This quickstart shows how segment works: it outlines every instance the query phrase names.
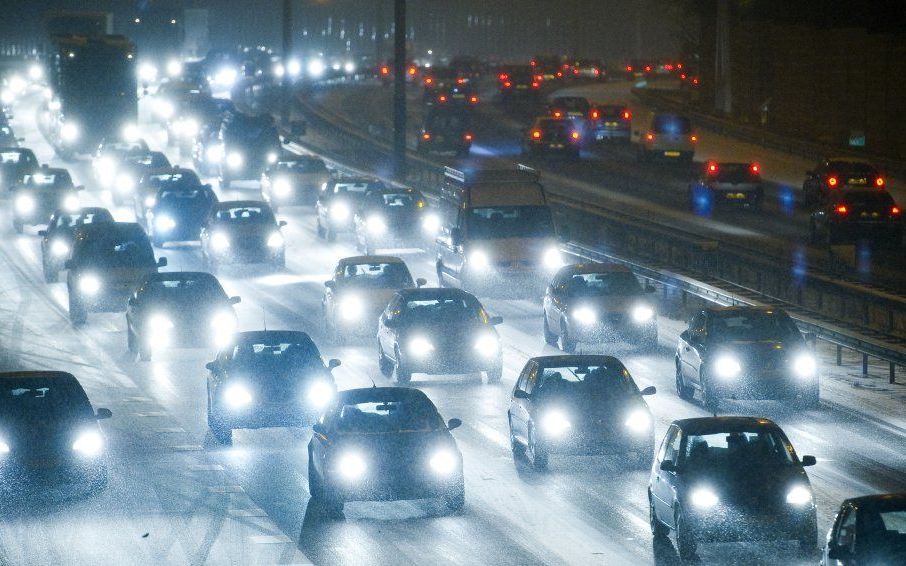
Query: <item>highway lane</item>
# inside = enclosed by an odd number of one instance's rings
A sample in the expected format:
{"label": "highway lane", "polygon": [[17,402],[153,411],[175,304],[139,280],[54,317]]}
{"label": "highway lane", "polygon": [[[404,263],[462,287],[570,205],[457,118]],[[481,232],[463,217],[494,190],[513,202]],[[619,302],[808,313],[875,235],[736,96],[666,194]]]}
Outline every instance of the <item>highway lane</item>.
{"label": "highway lane", "polygon": [[[344,521],[326,521],[307,511],[306,446],[309,430],[237,431],[233,447],[215,446],[205,428],[203,366],[212,353],[195,350],[164,353],[148,364],[137,362],[126,353],[123,315],[91,315],[87,327],[73,331],[65,320],[65,287],[41,283],[37,238],[13,235],[8,215],[2,213],[0,253],[12,268],[0,274],[0,306],[8,313],[1,331],[9,365],[69,369],[83,380],[96,406],[110,406],[116,417],[104,423],[113,462],[110,486],[100,496],[61,502],[52,499],[44,512],[31,510],[0,526],[0,557],[41,559],[42,563],[68,556],[73,562],[276,563],[368,563],[629,564],[671,561],[672,548],[651,544],[645,498],[646,471],[625,469],[618,458],[553,458],[549,473],[538,474],[512,462],[506,434],[505,412],[508,393],[527,356],[555,352],[540,339],[539,305],[531,301],[486,301],[490,310],[504,317],[505,369],[502,385],[487,385],[465,377],[415,379],[448,418],[461,417],[466,425],[455,433],[465,458],[467,505],[461,516],[444,517],[435,503],[350,503]],[[373,343],[334,346],[325,341],[319,321],[319,301],[328,272],[338,258],[356,253],[347,238],[330,245],[315,239],[313,214],[307,208],[284,208],[279,215],[287,220],[288,270],[277,274],[254,270],[226,271],[220,276],[228,292],[244,297],[238,308],[243,329],[260,328],[265,316],[269,328],[299,328],[310,331],[326,357],[342,358],[344,365],[335,372],[341,388],[389,383],[378,373]],[[820,465],[810,469],[819,503],[819,527],[823,533],[840,498],[869,491],[904,489],[903,437],[837,411],[819,410],[799,414],[772,403],[730,405],[729,412],[762,414],[779,420],[801,453],[818,455]],[[656,353],[636,353],[624,346],[604,348],[621,356],[641,386],[656,384],[660,392],[650,400],[660,435],[673,418],[707,414],[699,405],[680,401],[673,392],[670,350],[681,324],[663,316],[661,347]],[[719,545],[702,550],[706,563],[788,563],[789,548],[782,545]],[[198,249],[169,247],[157,252],[170,258],[170,269],[200,269]],[[433,279],[433,262],[429,254],[404,254],[415,275]],[[91,188],[87,162],[71,165],[77,178]],[[49,150],[25,127],[22,132],[43,159]],[[222,196],[250,196],[256,193],[251,185]],[[89,190],[85,200],[106,202],[105,196]],[[672,312],[678,306],[668,299],[661,312]],[[117,209],[118,217],[129,218],[129,209]]]}

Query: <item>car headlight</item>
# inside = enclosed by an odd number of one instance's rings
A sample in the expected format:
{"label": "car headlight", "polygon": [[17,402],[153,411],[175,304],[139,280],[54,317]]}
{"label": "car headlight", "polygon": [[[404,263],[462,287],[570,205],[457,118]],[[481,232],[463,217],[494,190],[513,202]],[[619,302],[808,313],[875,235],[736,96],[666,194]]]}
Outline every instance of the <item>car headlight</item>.
{"label": "car headlight", "polygon": [[224,148],[222,144],[214,144],[206,148],[205,152],[205,156],[206,160],[210,163],[220,163],[224,156]]}
{"label": "car headlight", "polygon": [[343,320],[350,321],[359,319],[362,315],[364,308],[361,300],[357,297],[344,297],[339,303],[339,312],[340,316]]}
{"label": "car headlight", "polygon": [[277,153],[273,152],[269,152],[266,157],[267,163],[272,164],[276,163],[278,159],[278,157]]}
{"label": "car headlight", "polygon": [[56,239],[51,242],[50,248],[51,254],[57,257],[63,257],[67,256],[70,252],[70,248],[69,244],[65,241],[61,239]]}
{"label": "car headlight", "polygon": [[78,126],[75,124],[70,122],[62,125],[60,132],[61,139],[65,142],[72,142],[76,141],[79,137],[80,133]]}
{"label": "car headlight", "polygon": [[644,433],[651,429],[651,417],[644,411],[639,409],[632,412],[625,421],[625,426],[635,433]]}
{"label": "car headlight", "polygon": [[332,400],[334,396],[334,391],[330,384],[326,381],[318,380],[311,384],[308,389],[306,396],[309,403],[319,409],[328,405]]}
{"label": "car headlight", "polygon": [[224,86],[231,87],[236,81],[238,77],[238,71],[232,67],[226,67],[217,71],[216,75],[214,77],[214,81]]}
{"label": "car headlight", "polygon": [[480,271],[488,270],[490,266],[490,261],[486,253],[480,250],[473,250],[468,257],[468,263],[471,268]]}
{"label": "car headlight", "polygon": [[116,166],[114,162],[110,157],[105,156],[99,158],[94,164],[94,168],[97,175],[104,182],[108,182],[115,172]]}
{"label": "car headlight", "polygon": [[86,295],[95,295],[101,290],[101,281],[96,275],[83,275],[79,280],[79,290]]}
{"label": "car headlight", "polygon": [[786,496],[786,502],[791,505],[800,506],[808,504],[812,501],[812,494],[810,490],[803,486],[795,486],[789,490]]}
{"label": "car headlight", "polygon": [[429,214],[424,217],[422,223],[422,227],[425,232],[431,235],[435,234],[439,231],[440,227],[440,220],[438,216],[434,214]]}
{"label": "car headlight", "polygon": [[597,316],[594,310],[588,307],[578,307],[573,312],[573,319],[581,325],[593,325],[597,320]]}
{"label": "car headlight", "polygon": [[197,121],[191,118],[185,118],[177,121],[173,124],[174,133],[178,136],[188,138],[194,138],[198,133],[199,129],[199,125]]}
{"label": "car headlight", "polygon": [[237,169],[242,166],[243,162],[243,156],[238,152],[234,151],[229,153],[226,157],[226,163],[229,168],[233,169]]}
{"label": "car headlight", "polygon": [[486,357],[492,357],[498,354],[499,350],[499,342],[496,336],[489,334],[484,334],[477,339],[474,347],[481,356]]}
{"label": "car headlight", "polygon": [[644,323],[650,321],[654,316],[654,310],[650,306],[644,305],[638,305],[632,309],[631,313],[633,320],[637,323]]}
{"label": "car headlight", "polygon": [[7,442],[0,440],[0,454],[8,454],[11,450],[9,445]]}
{"label": "car headlight", "polygon": [[175,228],[176,224],[175,220],[171,217],[167,215],[160,215],[155,218],[155,230],[159,232],[167,232]]}
{"label": "car headlight", "polygon": [[272,188],[274,195],[281,197],[285,197],[291,194],[292,190],[292,185],[287,179],[283,178],[279,178],[274,181]]}
{"label": "car headlight", "polygon": [[34,198],[29,195],[21,195],[16,198],[15,203],[16,209],[18,213],[23,214],[28,214],[34,211],[36,204]]}
{"label": "car headlight", "polygon": [[134,191],[135,187],[135,181],[131,175],[124,173],[117,176],[115,187],[118,192],[122,194],[130,193]]}
{"label": "car headlight", "polygon": [[553,436],[560,436],[567,432],[571,427],[571,423],[563,412],[556,410],[551,410],[546,413],[542,420],[542,427],[545,432]]}
{"label": "car headlight", "polygon": [[90,457],[97,456],[103,450],[103,439],[98,431],[87,431],[80,434],[72,445],[72,449],[83,456]]}
{"label": "car headlight", "polygon": [[720,357],[715,361],[714,366],[715,371],[718,376],[724,378],[732,378],[738,376],[741,371],[741,365],[734,357],[724,355]]}
{"label": "car headlight", "polygon": [[690,499],[693,506],[702,509],[708,509],[716,506],[719,502],[718,496],[711,490],[707,488],[696,488],[691,494]]}
{"label": "car headlight", "polygon": [[64,197],[63,202],[63,207],[66,212],[74,213],[78,211],[80,207],[80,201],[78,195],[71,194]]}
{"label": "car headlight", "polygon": [[285,242],[284,238],[280,232],[274,231],[268,238],[267,243],[268,247],[273,248],[279,248],[283,246]]}
{"label": "car headlight", "polygon": [[409,353],[418,357],[423,357],[428,355],[435,350],[434,346],[430,341],[423,337],[415,337],[409,341],[408,348]]}
{"label": "car headlight", "polygon": [[793,369],[796,375],[801,378],[806,378],[813,377],[817,370],[817,363],[815,357],[807,353],[802,353],[795,357],[793,364]]}
{"label": "car headlight", "polygon": [[543,264],[546,269],[560,269],[564,264],[562,256],[559,250],[555,248],[550,248],[543,254]]}
{"label": "car headlight", "polygon": [[349,452],[342,455],[338,461],[338,470],[343,478],[348,481],[360,479],[365,473],[367,468],[366,463],[363,457],[357,453],[353,452]]}
{"label": "car headlight", "polygon": [[433,453],[429,460],[430,468],[439,475],[447,476],[453,473],[456,469],[458,459],[451,449],[439,449]]}
{"label": "car headlight", "polygon": [[158,100],[155,102],[154,109],[155,113],[161,118],[166,119],[170,119],[173,115],[175,110],[174,106],[170,101],[166,100]]}
{"label": "car headlight", "polygon": [[235,315],[231,312],[224,311],[215,314],[211,321],[211,325],[214,335],[214,342],[217,347],[223,347],[228,345],[232,340],[237,328],[237,321]]}
{"label": "car headlight", "polygon": [[144,199],[143,203],[146,208],[150,208],[156,205],[156,197],[154,196],[148,196]]}
{"label": "car headlight", "polygon": [[344,203],[334,203],[330,208],[330,214],[332,219],[338,221],[343,221],[347,219],[350,214],[350,210],[348,206]]}
{"label": "car headlight", "polygon": [[146,339],[149,345],[156,347],[166,347],[170,345],[170,332],[174,327],[172,321],[164,315],[159,314],[150,316],[147,323],[148,329]]}
{"label": "car headlight", "polygon": [[387,226],[383,218],[376,216],[371,216],[366,221],[368,232],[372,234],[378,235],[382,234],[387,231]]}
{"label": "car headlight", "polygon": [[219,232],[215,232],[211,237],[210,243],[212,248],[216,251],[221,252],[226,250],[230,247],[230,243],[229,239],[225,233]]}
{"label": "car headlight", "polygon": [[227,387],[224,392],[223,397],[224,400],[230,407],[237,408],[245,407],[251,403],[253,399],[250,391],[245,386],[238,384],[234,384]]}

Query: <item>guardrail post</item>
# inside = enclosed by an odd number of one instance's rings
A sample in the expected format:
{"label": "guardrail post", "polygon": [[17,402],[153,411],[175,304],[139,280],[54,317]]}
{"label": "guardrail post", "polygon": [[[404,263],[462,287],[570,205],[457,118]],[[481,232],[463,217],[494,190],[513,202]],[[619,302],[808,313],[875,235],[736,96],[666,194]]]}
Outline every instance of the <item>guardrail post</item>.
{"label": "guardrail post", "polygon": [[895,374],[895,364],[891,362],[889,365],[889,383],[892,384],[896,383]]}
{"label": "guardrail post", "polygon": [[862,375],[867,375],[868,373],[868,355],[863,353],[862,356]]}
{"label": "guardrail post", "polygon": [[841,367],[842,363],[842,346],[838,345],[836,347],[836,365]]}

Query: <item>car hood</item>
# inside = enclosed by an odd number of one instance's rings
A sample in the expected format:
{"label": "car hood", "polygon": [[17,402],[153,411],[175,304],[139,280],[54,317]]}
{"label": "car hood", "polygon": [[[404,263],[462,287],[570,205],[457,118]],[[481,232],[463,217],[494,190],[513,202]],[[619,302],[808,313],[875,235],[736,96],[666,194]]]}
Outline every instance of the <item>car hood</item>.
{"label": "car hood", "polygon": [[227,301],[208,302],[204,304],[198,304],[191,296],[184,299],[172,299],[147,306],[145,311],[148,315],[159,314],[166,316],[176,325],[187,326],[210,327],[214,316],[221,312],[228,312],[235,317],[234,311],[231,304]]}
{"label": "car hood", "polygon": [[769,505],[773,502],[784,503],[787,492],[794,486],[810,486],[808,477],[803,467],[796,465],[785,465],[762,464],[755,462],[745,462],[735,466],[722,466],[704,470],[687,470],[682,473],[685,485],[692,489],[703,485],[714,491],[724,504],[759,507]]}
{"label": "car hood", "polygon": [[639,305],[652,306],[651,302],[646,294],[641,293],[632,295],[613,295],[591,296],[582,296],[572,297],[568,299],[569,306],[574,308],[583,307],[588,307],[599,313],[608,312],[630,313],[633,308]]}
{"label": "car hood", "polygon": [[617,430],[622,430],[626,420],[631,413],[639,410],[643,411],[650,416],[650,411],[646,403],[640,396],[620,394],[616,395],[595,395],[590,388],[578,388],[566,393],[562,393],[552,390],[543,390],[538,397],[534,407],[536,416],[541,416],[545,411],[556,410],[562,411],[570,422],[577,423],[596,424],[610,426]]}
{"label": "car hood", "polygon": [[211,230],[222,231],[232,238],[242,239],[243,238],[262,238],[268,236],[273,232],[277,231],[277,226],[269,223],[250,223],[246,224],[232,223],[217,224]]}
{"label": "car hood", "polygon": [[337,293],[337,301],[341,301],[348,297],[356,297],[361,301],[365,310],[372,311],[381,311],[387,307],[391,299],[399,289],[389,288],[367,288],[345,287]]}
{"label": "car hood", "polygon": [[804,350],[804,345],[801,341],[766,340],[762,341],[726,341],[716,342],[712,344],[714,355],[728,354],[741,358],[740,362],[765,362],[786,360],[791,356]]}

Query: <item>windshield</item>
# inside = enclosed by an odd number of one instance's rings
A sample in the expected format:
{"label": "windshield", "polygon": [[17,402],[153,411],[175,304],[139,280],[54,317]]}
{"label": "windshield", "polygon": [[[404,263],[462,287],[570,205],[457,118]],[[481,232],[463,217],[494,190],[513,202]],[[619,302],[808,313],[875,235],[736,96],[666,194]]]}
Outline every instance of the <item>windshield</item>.
{"label": "windshield", "polygon": [[354,195],[362,195],[367,192],[371,188],[378,188],[375,184],[367,182],[339,182],[334,184],[334,193],[337,194],[344,193]]}
{"label": "windshield", "polygon": [[415,398],[407,399],[351,404],[344,404],[340,410],[337,422],[337,430],[343,432],[366,433],[424,432],[441,430],[445,428],[444,422],[433,405],[425,400]]}
{"label": "windshield", "polygon": [[72,187],[72,181],[68,173],[43,173],[39,172],[32,175],[26,176],[25,184],[31,187],[45,189],[69,188]]}
{"label": "windshield", "polygon": [[637,279],[631,272],[618,271],[610,272],[579,274],[572,275],[567,284],[569,294],[573,296],[634,295],[642,294],[643,290]]}
{"label": "windshield", "polygon": [[771,341],[789,339],[800,336],[799,330],[795,324],[787,315],[773,311],[754,311],[750,312],[730,311],[725,313],[717,313],[711,318],[709,332],[716,339],[728,341]]}
{"label": "windshield", "polygon": [[161,186],[165,185],[182,186],[195,186],[200,185],[200,180],[194,172],[185,171],[187,172],[156,174],[148,177],[148,182],[152,185]]}
{"label": "windshield", "polygon": [[20,421],[68,419],[92,417],[91,409],[85,394],[73,384],[62,380],[51,378],[45,380],[31,379],[4,379],[0,384],[0,421]]}
{"label": "windshield", "polygon": [[178,208],[183,206],[188,207],[193,207],[208,203],[210,199],[207,191],[200,189],[165,189],[160,192],[159,200],[160,205]]}
{"label": "windshield", "polygon": [[157,152],[132,157],[127,157],[124,161],[130,164],[138,165],[154,169],[170,167],[172,165],[164,154]]}
{"label": "windshield", "polygon": [[61,214],[57,219],[56,226],[63,228],[72,228],[80,226],[103,222],[113,222],[114,220],[112,216],[108,211],[104,210],[105,211],[71,214]]}
{"label": "windshield", "polygon": [[216,216],[217,220],[229,222],[253,224],[254,223],[272,223],[276,222],[271,210],[262,206],[244,206],[240,207],[232,207],[218,210]]}
{"label": "windshield", "polygon": [[723,432],[701,435],[691,435],[687,437],[683,457],[683,465],[687,468],[708,471],[716,467],[731,468],[745,467],[760,464],[791,465],[795,462],[792,450],[777,431],[765,428],[748,431]]}
{"label": "windshield", "polygon": [[155,265],[155,261],[153,251],[147,239],[134,238],[124,239],[104,237],[98,237],[84,240],[79,249],[78,256],[86,265],[113,268],[128,268],[149,267]]}
{"label": "windshield", "polygon": [[469,209],[466,224],[468,236],[473,239],[523,238],[532,237],[546,237],[555,235],[554,226],[550,209],[545,206],[515,206],[513,207],[486,207]]}
{"label": "windshield", "polygon": [[465,297],[444,297],[442,298],[430,298],[410,300],[406,302],[402,317],[407,321],[428,321],[440,323],[466,321],[486,321],[487,317],[476,300]]}
{"label": "windshield", "polygon": [[624,398],[633,396],[637,393],[637,389],[628,371],[620,366],[611,368],[603,366],[564,366],[552,368],[545,368],[541,377],[539,393],[543,396],[551,396]]}
{"label": "windshield", "polygon": [[691,133],[691,124],[688,118],[674,115],[657,115],[654,120],[653,128],[655,133],[668,134],[687,134]]}
{"label": "windshield", "polygon": [[277,165],[277,170],[296,173],[321,173],[327,171],[326,165],[319,159],[306,159],[308,160],[303,160],[279,162]]}
{"label": "windshield", "polygon": [[217,282],[210,277],[195,279],[157,280],[151,281],[143,288],[141,298],[148,301],[179,302],[191,304],[195,306],[225,300],[225,293]]}
{"label": "windshield", "polygon": [[284,374],[295,369],[323,369],[323,363],[320,353],[314,344],[310,339],[306,341],[299,340],[293,341],[280,340],[247,342],[236,346],[234,353],[234,362],[240,368],[259,373],[264,372],[275,372]]}
{"label": "windshield", "polygon": [[353,264],[342,268],[338,278],[341,278],[344,286],[364,288],[392,288],[397,289],[414,286],[409,270],[404,263],[389,263]]}

